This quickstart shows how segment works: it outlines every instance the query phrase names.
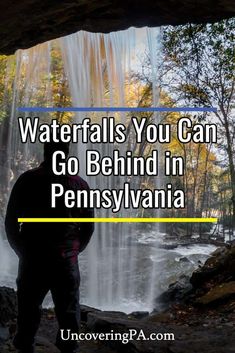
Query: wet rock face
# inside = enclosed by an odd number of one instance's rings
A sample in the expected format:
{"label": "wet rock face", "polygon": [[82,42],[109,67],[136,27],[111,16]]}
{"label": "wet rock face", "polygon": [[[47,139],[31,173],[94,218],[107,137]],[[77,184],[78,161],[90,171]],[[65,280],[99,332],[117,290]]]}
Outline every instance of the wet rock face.
{"label": "wet rock face", "polygon": [[182,275],[178,280],[170,285],[168,289],[155,299],[155,309],[154,311],[158,312],[162,310],[168,309],[171,305],[179,303],[183,303],[189,299],[192,291],[192,286],[190,283],[190,279],[188,276]]}
{"label": "wet rock face", "polygon": [[10,288],[4,287],[0,287],[0,327],[3,326],[9,321],[15,318],[17,313],[17,303],[16,294],[14,290]]}
{"label": "wet rock face", "polygon": [[217,249],[207,260],[204,265],[200,267],[192,274],[191,278],[183,275],[155,300],[155,312],[159,312],[159,310],[169,309],[172,305],[179,304],[187,305],[216,306],[226,303],[229,303],[235,299],[235,245],[231,246],[223,247]]}
{"label": "wet rock face", "polygon": [[217,249],[212,255],[205,263],[204,266],[195,271],[192,275],[190,281],[194,288],[205,287],[209,284],[214,285],[235,280],[235,245],[227,248],[225,247]]}
{"label": "wet rock face", "polygon": [[27,48],[39,43],[66,35],[81,30],[85,30],[95,32],[107,32],[125,29],[131,26],[141,27],[144,26],[157,26],[169,24],[175,25],[190,22],[200,23],[216,21],[221,19],[235,16],[235,2],[232,0],[160,0],[156,1],[148,0],[143,1],[133,0],[120,1],[112,0],[88,0],[72,1],[40,0],[24,0],[20,1],[12,1],[8,3],[4,1],[0,1],[0,54],[9,54],[20,48]]}

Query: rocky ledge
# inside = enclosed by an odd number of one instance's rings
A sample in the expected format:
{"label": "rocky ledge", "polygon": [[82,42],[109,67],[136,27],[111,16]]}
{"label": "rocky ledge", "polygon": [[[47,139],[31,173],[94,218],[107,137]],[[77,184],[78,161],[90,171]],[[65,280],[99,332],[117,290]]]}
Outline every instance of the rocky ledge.
{"label": "rocky ledge", "polygon": [[[160,333],[160,339],[167,333],[173,333],[175,340],[161,340],[155,341],[135,339],[126,343],[119,341],[105,341],[93,340],[81,342],[80,346],[83,353],[110,353],[114,352],[143,353],[230,353],[234,352],[235,342],[235,270],[235,246],[217,249],[203,266],[193,273],[190,279],[183,276],[156,300],[156,308],[152,313],[138,312],[127,314],[120,312],[101,311],[87,306],[81,306],[81,332],[106,333],[111,332],[125,333],[134,328],[138,332],[143,331],[147,338],[151,332]],[[15,352],[10,341],[15,331],[16,302],[14,290],[6,288],[0,288],[0,349],[1,353]],[[55,338],[57,327],[54,310],[44,310],[40,329],[37,338],[37,352],[50,353],[59,353],[52,343]]]}

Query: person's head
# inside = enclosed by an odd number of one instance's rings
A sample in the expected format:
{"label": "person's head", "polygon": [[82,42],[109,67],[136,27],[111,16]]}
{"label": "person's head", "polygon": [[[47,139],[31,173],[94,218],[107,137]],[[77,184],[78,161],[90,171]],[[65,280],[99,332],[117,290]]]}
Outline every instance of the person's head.
{"label": "person's head", "polygon": [[55,142],[51,139],[51,141],[49,142],[44,143],[44,161],[51,161],[52,157],[54,152],[58,151],[62,151],[65,153],[66,157],[68,157],[69,151],[69,143],[61,142],[63,141]]}

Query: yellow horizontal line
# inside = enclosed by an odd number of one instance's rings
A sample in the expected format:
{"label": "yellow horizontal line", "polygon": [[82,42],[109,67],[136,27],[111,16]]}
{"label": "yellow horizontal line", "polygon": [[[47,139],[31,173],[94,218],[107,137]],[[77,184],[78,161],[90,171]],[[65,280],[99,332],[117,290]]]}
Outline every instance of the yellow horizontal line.
{"label": "yellow horizontal line", "polygon": [[72,222],[87,223],[85,222],[104,223],[204,223],[204,222],[208,223],[212,223],[217,222],[217,218],[124,218],[120,217],[118,218],[18,218],[18,223],[53,223],[57,222],[59,223]]}

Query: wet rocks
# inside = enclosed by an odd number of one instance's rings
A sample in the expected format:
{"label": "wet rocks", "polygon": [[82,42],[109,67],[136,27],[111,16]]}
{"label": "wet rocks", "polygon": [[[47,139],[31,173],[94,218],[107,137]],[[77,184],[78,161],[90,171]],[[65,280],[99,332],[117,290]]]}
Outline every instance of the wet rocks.
{"label": "wet rocks", "polygon": [[[214,316],[208,317],[208,312],[205,310],[196,315],[196,319],[192,320],[192,311],[184,317],[182,321],[183,308],[179,306],[176,313],[168,312],[147,315],[147,313],[142,312],[127,314],[121,312],[103,311],[97,309],[81,305],[81,316],[82,318],[81,331],[85,333],[118,333],[119,340],[89,340],[80,342],[80,352],[87,353],[163,353],[230,353],[234,352],[235,340],[234,322],[227,316],[219,314],[216,319]],[[36,352],[49,353],[59,353],[54,344],[56,334],[58,327],[54,312],[51,308],[50,310],[44,310],[42,319],[36,342]],[[8,331],[2,332],[3,340],[7,340],[0,348],[0,353],[7,353],[14,352],[11,342],[8,338]],[[128,334],[129,330],[136,334],[132,340],[121,342],[120,334]],[[151,333],[159,334],[160,340],[147,340]],[[173,333],[175,339],[168,340],[160,339],[169,333]],[[147,339],[138,339],[138,334],[142,331]],[[181,284],[185,281],[181,277]],[[185,309],[189,307],[186,304]]]}
{"label": "wet rocks", "polygon": [[10,288],[4,287],[0,287],[0,350],[2,353],[1,347],[7,339],[9,339],[10,335],[10,331],[8,325],[10,321],[15,319],[17,314],[17,307],[16,294],[14,290]]}
{"label": "wet rocks", "polygon": [[148,311],[136,311],[134,312],[133,312],[129,314],[128,315],[129,318],[142,319],[148,317],[149,313]]}
{"label": "wet rocks", "polygon": [[181,257],[179,260],[181,262],[188,263],[191,261],[186,257]]}
{"label": "wet rocks", "polygon": [[235,280],[235,246],[231,246],[229,247],[223,247],[216,250],[207,260],[204,265],[193,273],[190,281],[194,288],[198,288],[202,287],[206,289],[208,288],[208,285],[219,284],[233,280]]}
{"label": "wet rocks", "polygon": [[88,314],[91,313],[98,312],[101,310],[93,308],[85,305],[81,305],[80,310],[80,318],[82,322],[87,322]]}
{"label": "wet rocks", "polygon": [[[81,305],[81,330],[85,333],[111,333],[126,334],[131,330],[138,332],[134,339],[124,342],[120,339],[116,340],[93,340],[80,342],[81,352],[86,353],[117,353],[121,352],[134,353],[233,353],[235,344],[235,287],[234,272],[235,246],[217,249],[203,266],[195,272],[192,277],[182,276],[176,282],[169,286],[168,290],[157,299],[156,305],[160,303],[163,310],[158,310],[149,314],[145,312],[134,312],[129,314],[113,311],[104,311]],[[10,325],[6,322],[15,318],[16,314],[16,296],[12,289],[0,288],[0,317],[5,326],[0,327],[0,352],[7,353],[14,351],[9,340],[9,334],[14,335],[14,325]],[[44,310],[42,321],[36,342],[37,352],[54,353],[58,352],[53,344],[58,327],[54,312],[51,308],[50,310]],[[158,340],[138,339],[138,334],[142,330],[147,339],[152,332],[159,333],[161,338],[168,333],[174,333],[174,340]]]}
{"label": "wet rocks", "polygon": [[0,348],[1,346],[9,337],[10,336],[9,331],[7,327],[1,327],[0,325]]}
{"label": "wet rocks", "polygon": [[155,312],[168,309],[176,304],[197,305],[219,305],[227,301],[229,302],[234,297],[235,299],[235,245],[231,246],[225,246],[217,249],[207,260],[204,265],[199,267],[192,275],[191,278],[183,275],[176,282],[171,284],[168,289],[159,296],[155,301]]}
{"label": "wet rocks", "polygon": [[190,280],[189,276],[181,275],[178,280],[170,285],[168,289],[155,299],[155,305],[156,311],[163,310],[167,309],[168,308],[172,305],[177,303],[184,302],[189,299],[189,297],[192,292],[192,285],[190,284]]}
{"label": "wet rocks", "polygon": [[17,311],[17,305],[16,294],[14,290],[10,288],[4,287],[0,287],[0,326],[5,326],[7,322],[8,322],[16,317]]}

